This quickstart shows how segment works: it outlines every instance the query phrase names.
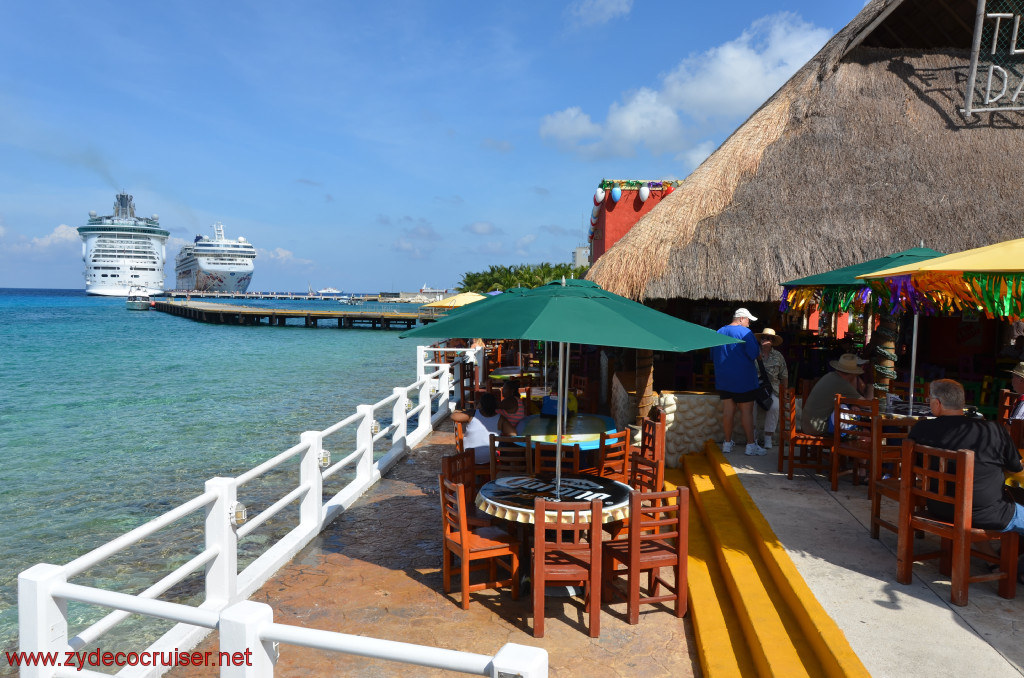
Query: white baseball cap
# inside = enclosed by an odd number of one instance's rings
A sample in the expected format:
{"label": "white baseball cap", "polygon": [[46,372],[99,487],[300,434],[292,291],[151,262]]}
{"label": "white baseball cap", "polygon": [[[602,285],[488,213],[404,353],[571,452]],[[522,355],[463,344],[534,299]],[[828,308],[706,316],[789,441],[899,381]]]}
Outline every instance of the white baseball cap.
{"label": "white baseball cap", "polygon": [[757,321],[757,317],[753,316],[748,309],[744,308],[738,308],[734,314],[734,318],[746,318],[752,321]]}

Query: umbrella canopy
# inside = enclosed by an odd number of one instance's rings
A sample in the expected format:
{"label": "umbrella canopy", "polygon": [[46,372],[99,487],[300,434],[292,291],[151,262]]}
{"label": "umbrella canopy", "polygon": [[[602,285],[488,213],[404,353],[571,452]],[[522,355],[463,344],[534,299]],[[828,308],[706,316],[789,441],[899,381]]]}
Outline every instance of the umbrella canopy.
{"label": "umbrella canopy", "polygon": [[1024,314],[1024,239],[1016,239],[914,263],[880,270],[859,276],[874,287],[888,291],[894,299],[899,298],[909,305],[949,310],[981,307],[991,317],[1019,318]]}
{"label": "umbrella canopy", "polygon": [[479,337],[487,339],[523,339],[681,352],[739,342],[715,331],[673,317],[604,290],[593,282],[581,280],[569,280],[511,294],[507,292],[440,320],[402,333],[400,337]]}
{"label": "umbrella canopy", "polygon": [[863,300],[870,289],[867,282],[857,276],[905,265],[911,265],[943,256],[941,252],[928,248],[920,247],[905,250],[879,258],[814,275],[783,282],[785,303],[789,308],[800,309],[813,302],[822,310],[830,312],[846,312],[858,297]]}
{"label": "umbrella canopy", "polygon": [[399,337],[477,337],[495,339],[524,339],[559,343],[558,398],[559,413],[556,419],[556,497],[560,491],[561,471],[560,457],[565,413],[566,357],[566,343],[577,343],[667,351],[685,351],[741,342],[736,339],[673,317],[602,289],[593,282],[581,280],[563,280],[537,288],[499,295],[438,321],[402,333]]}
{"label": "umbrella canopy", "polygon": [[456,308],[482,300],[486,298],[485,296],[474,292],[465,292],[422,305],[422,308],[430,308],[447,309]]}

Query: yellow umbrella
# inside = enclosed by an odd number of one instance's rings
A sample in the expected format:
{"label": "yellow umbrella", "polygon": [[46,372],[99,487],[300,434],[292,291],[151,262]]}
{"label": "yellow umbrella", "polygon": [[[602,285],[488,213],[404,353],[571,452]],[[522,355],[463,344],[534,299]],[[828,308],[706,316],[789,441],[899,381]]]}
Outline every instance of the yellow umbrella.
{"label": "yellow umbrella", "polygon": [[463,292],[456,295],[422,305],[421,308],[453,309],[487,298],[486,296],[472,292]]}
{"label": "yellow umbrella", "polygon": [[999,243],[858,276],[863,279],[887,283],[893,294],[916,297],[939,307],[983,308],[989,316],[1011,318],[1017,318],[1024,314],[1024,238]]}

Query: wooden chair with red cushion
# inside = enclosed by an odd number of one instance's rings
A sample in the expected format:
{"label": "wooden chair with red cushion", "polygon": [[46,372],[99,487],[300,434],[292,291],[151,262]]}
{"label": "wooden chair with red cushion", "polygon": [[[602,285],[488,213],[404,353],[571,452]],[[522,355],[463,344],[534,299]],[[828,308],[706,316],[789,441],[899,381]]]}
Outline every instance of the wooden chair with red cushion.
{"label": "wooden chair with red cushion", "polygon": [[[897,555],[897,582],[911,584],[913,562],[938,557],[940,572],[951,577],[951,603],[964,607],[968,600],[968,587],[971,582],[998,581],[998,595],[1012,600],[1016,593],[1019,535],[1015,532],[1005,532],[972,527],[974,467],[974,452],[970,450],[947,450],[921,445],[910,439],[903,441],[900,484]],[[940,537],[940,547],[937,551],[915,552],[915,530]],[[948,505],[954,516],[951,523],[925,511],[915,511],[914,507],[929,501]],[[971,576],[971,556],[998,566],[998,571]],[[974,543],[999,541],[999,557],[972,548]]]}
{"label": "wooden chair with red cushion", "polygon": [[601,606],[601,501],[596,499],[591,502],[550,502],[537,496],[534,509],[534,547],[532,577],[534,628],[534,636],[539,638],[544,636],[545,600],[545,588],[551,584],[583,586],[585,608],[589,615],[588,629],[590,637],[599,637]]}
{"label": "wooden chair with red cushion", "polygon": [[[679,487],[674,490],[654,493],[633,492],[630,496],[630,516],[632,525],[627,538],[603,542],[602,551],[602,595],[622,595],[627,601],[627,620],[630,625],[638,623],[639,605],[674,601],[675,617],[683,617],[687,610],[687,570],[689,495],[688,488]],[[640,596],[640,579],[643,572],[648,572],[647,595]],[[660,569],[671,567],[674,575],[671,582],[662,577]],[[621,576],[626,578],[625,590],[618,589],[614,584]],[[663,586],[668,593],[660,593]]]}
{"label": "wooden chair with red cushion", "polygon": [[794,470],[800,468],[812,469],[817,473],[823,473],[831,470],[831,461],[828,457],[833,444],[833,434],[820,435],[798,431],[796,423],[796,389],[786,389],[780,396],[780,452],[779,471],[782,471],[782,450],[786,448],[787,477],[792,480]]}
{"label": "wooden chair with red cushion", "polygon": [[[442,516],[443,541],[442,564],[443,589],[447,593],[451,591],[451,578],[457,574],[460,578],[462,598],[461,603],[462,609],[468,609],[470,592],[510,586],[513,599],[518,599],[520,542],[508,533],[494,526],[471,527],[468,518],[464,484],[452,483],[439,476]],[[485,582],[470,583],[470,572],[486,569],[488,574]],[[498,579],[498,568],[507,572],[507,577]],[[459,567],[456,573],[454,560],[459,557]]]}

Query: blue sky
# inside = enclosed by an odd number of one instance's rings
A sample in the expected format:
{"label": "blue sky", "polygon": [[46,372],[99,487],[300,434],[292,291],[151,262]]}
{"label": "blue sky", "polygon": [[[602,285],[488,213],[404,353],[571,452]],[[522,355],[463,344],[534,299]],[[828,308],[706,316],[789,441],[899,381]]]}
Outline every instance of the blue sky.
{"label": "blue sky", "polygon": [[863,6],[864,0],[737,1],[729,4],[598,0],[493,2],[180,2],[142,3],[37,1],[0,3],[0,287],[82,288],[81,244],[75,231],[91,210],[110,215],[115,193],[126,188],[142,216],[157,213],[168,231],[168,287],[173,286],[173,259],[181,245],[221,221],[228,237],[245,236],[259,249],[252,290],[300,290],[332,286],[351,291],[381,291],[454,286],[463,273],[501,264],[569,261],[572,248],[585,242],[594,190],[602,178],[682,179]]}

